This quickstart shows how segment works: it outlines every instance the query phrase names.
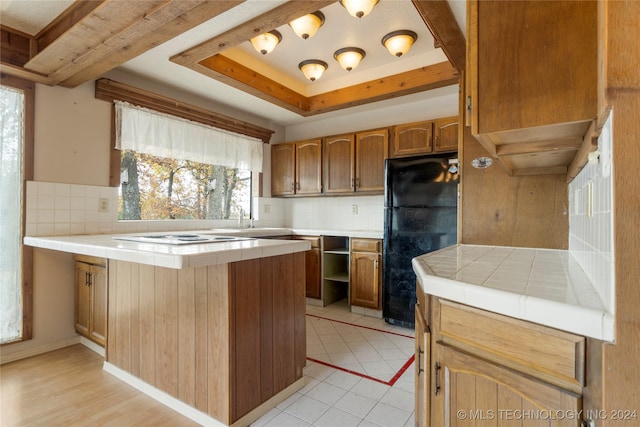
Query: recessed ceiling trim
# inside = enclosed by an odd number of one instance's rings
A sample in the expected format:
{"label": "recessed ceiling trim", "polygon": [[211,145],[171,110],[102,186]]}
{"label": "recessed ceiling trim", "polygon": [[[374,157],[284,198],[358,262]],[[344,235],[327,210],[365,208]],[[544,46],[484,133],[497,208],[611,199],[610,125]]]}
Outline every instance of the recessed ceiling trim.
{"label": "recessed ceiling trim", "polygon": [[262,75],[256,71],[248,68],[222,55],[215,55],[200,62],[198,67],[191,67],[195,70],[257,97],[304,116],[310,116],[400,96],[450,85],[458,83],[459,73],[448,61],[405,72],[317,95],[310,97],[306,97]]}

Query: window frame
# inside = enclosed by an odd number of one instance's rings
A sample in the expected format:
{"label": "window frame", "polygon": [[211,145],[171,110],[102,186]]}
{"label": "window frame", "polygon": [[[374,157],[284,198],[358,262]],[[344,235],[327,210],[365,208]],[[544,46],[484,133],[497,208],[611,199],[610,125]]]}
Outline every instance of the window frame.
{"label": "window frame", "polygon": [[[26,192],[27,182],[34,179],[34,144],[35,122],[35,97],[36,83],[2,73],[0,73],[0,84],[23,91],[25,103],[24,108],[24,124],[23,155],[22,197],[21,204],[21,237],[26,236]],[[22,244],[22,264],[21,268],[22,284],[22,335],[20,339],[0,345],[3,346],[31,340],[33,335],[33,248]]]}

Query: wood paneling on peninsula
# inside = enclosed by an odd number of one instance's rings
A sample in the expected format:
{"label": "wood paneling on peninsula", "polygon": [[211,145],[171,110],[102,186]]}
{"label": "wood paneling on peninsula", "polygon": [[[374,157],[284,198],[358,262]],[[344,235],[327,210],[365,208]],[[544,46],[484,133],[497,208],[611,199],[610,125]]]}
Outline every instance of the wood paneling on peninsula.
{"label": "wood paneling on peninsula", "polygon": [[300,378],[305,364],[305,284],[304,251],[293,254],[180,270],[113,260],[109,262],[109,337],[106,361],[226,424],[231,424]]}

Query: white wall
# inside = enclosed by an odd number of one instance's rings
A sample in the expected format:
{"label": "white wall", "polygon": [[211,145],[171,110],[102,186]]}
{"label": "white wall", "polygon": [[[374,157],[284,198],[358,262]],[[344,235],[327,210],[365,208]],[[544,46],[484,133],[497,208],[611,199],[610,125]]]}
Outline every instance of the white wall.
{"label": "white wall", "polygon": [[[36,85],[35,114],[34,181],[28,184],[27,205],[27,235],[59,235],[81,233],[102,233],[159,229],[168,225],[150,222],[141,226],[134,223],[117,223],[115,213],[117,190],[109,187],[109,158],[111,135],[111,103],[95,99],[93,80],[73,89]],[[71,255],[45,250],[34,250],[34,320],[32,340],[1,347],[0,363],[50,350],[77,341],[73,323],[73,265]],[[284,128],[272,125],[266,120],[228,109],[194,96],[129,74],[111,72],[106,77],[234,117],[276,130],[273,141],[283,140]],[[96,205],[98,197],[109,197],[111,209],[108,214],[98,214]],[[265,224],[274,226],[281,217],[263,215]],[[174,223],[170,227],[192,228],[194,224]],[[269,170],[269,162],[264,169]]]}

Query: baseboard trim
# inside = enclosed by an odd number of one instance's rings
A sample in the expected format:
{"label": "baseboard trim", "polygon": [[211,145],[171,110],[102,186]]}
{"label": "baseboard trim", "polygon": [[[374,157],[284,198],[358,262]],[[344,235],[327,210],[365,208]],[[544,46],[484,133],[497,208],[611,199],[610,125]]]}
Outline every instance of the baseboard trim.
{"label": "baseboard trim", "polygon": [[105,348],[90,340],[82,336],[80,338],[80,344],[81,344],[93,351],[104,358],[106,358],[106,353]]}
{"label": "baseboard trim", "polygon": [[[103,365],[103,369],[110,374],[184,416],[203,426],[220,427],[229,427],[229,426],[210,416],[190,406],[176,398],[158,389],[127,372],[110,363],[105,361]],[[238,420],[230,427],[239,427],[248,425],[263,415],[293,394],[298,390],[304,386],[304,377],[297,381]]]}
{"label": "baseboard trim", "polygon": [[0,365],[23,359],[45,353],[62,348],[81,343],[81,337],[78,336],[46,344],[25,349],[7,354],[0,354]]}

